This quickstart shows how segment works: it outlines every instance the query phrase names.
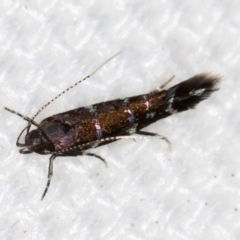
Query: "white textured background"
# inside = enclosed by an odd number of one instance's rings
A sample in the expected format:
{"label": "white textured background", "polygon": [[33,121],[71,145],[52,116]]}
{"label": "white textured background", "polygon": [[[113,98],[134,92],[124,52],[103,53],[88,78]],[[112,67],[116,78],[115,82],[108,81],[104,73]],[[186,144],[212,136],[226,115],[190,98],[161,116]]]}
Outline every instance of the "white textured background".
{"label": "white textured background", "polygon": [[176,75],[172,85],[201,72],[211,72],[224,76],[219,91],[213,94],[211,98],[198,105],[197,109],[172,116],[149,126],[147,130],[160,133],[168,137],[172,143],[172,152],[168,151],[165,143],[156,139],[139,140],[135,142],[131,140],[124,140],[92,151],[107,159],[109,166],[107,170],[99,160],[90,157],[64,158],[57,158],[54,165],[54,176],[48,193],[43,202],[39,201],[45,187],[49,156],[42,156],[37,154],[21,155],[15,145],[16,138],[27,123],[15,115],[3,110],[0,113],[0,240],[33,239],[41,240],[64,239],[68,240],[75,239],[93,240],[98,239],[164,240],[181,239],[185,240],[200,239],[218,240],[227,239],[240,239],[240,131],[239,127],[240,113],[239,107],[240,75],[240,0],[199,0],[191,1],[159,0],[73,1],[16,1],[2,0],[0,10],[0,106],[7,106],[31,117],[40,107],[62,90],[89,73],[109,57],[119,51],[123,52],[102,69],[96,75],[67,94],[43,111],[37,118],[38,122],[50,115],[93,103],[145,93],[159,86],[171,76]]}

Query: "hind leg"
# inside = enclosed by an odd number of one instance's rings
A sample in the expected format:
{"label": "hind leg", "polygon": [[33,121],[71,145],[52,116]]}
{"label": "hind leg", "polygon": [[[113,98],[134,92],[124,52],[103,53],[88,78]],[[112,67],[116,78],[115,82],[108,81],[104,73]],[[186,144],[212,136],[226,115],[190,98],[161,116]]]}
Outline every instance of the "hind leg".
{"label": "hind leg", "polygon": [[172,81],[175,76],[174,74],[170,79],[169,79],[163,84],[159,87],[159,89],[163,89]]}
{"label": "hind leg", "polygon": [[108,165],[105,159],[98,155],[93,153],[83,152],[82,155],[86,155],[98,158],[99,159],[104,163],[107,168],[108,166]]}
{"label": "hind leg", "polygon": [[165,141],[166,142],[167,142],[169,150],[171,150],[171,142],[165,137],[156,133],[154,133],[143,131],[139,131],[137,132],[136,133],[136,134],[146,136],[157,137]]}

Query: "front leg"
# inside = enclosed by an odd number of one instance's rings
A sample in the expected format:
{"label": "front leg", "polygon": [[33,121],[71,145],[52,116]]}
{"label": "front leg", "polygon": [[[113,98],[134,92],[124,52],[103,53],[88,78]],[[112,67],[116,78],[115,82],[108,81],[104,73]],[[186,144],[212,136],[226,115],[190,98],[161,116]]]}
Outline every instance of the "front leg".
{"label": "front leg", "polygon": [[46,187],[43,194],[41,198],[42,201],[45,196],[47,192],[51,182],[51,179],[53,175],[53,162],[54,160],[57,156],[53,154],[50,158],[49,161],[48,177],[48,179]]}

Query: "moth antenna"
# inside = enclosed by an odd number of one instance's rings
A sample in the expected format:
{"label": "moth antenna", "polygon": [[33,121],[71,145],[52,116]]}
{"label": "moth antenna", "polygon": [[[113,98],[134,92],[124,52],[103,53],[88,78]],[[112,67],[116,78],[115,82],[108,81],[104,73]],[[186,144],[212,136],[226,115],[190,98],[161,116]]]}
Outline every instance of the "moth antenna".
{"label": "moth antenna", "polygon": [[28,122],[28,125],[22,130],[17,139],[16,144],[19,147],[25,147],[26,145],[27,144],[23,144],[19,142],[20,139],[24,131],[27,129],[27,132],[28,134],[31,124],[36,125],[34,126],[39,127],[39,124],[37,123],[32,119],[15,111],[6,107],[4,107],[4,109],[16,115],[17,115]]}
{"label": "moth antenna", "polygon": [[37,123],[32,119],[24,115],[22,115],[22,114],[15,111],[6,107],[4,107],[4,109],[16,115],[17,115],[25,120],[30,123],[38,127],[40,125]]}
{"label": "moth antenna", "polygon": [[91,73],[82,79],[78,81],[63,91],[59,94],[57,95],[47,103],[38,110],[32,118],[33,119],[35,119],[38,114],[42,111],[49,105],[57,99],[62,95],[69,91],[70,90],[75,87],[80,83],[84,81],[92,76],[99,70],[107,63],[115,57],[121,53],[121,51],[117,53],[116,54],[109,58],[98,67]]}

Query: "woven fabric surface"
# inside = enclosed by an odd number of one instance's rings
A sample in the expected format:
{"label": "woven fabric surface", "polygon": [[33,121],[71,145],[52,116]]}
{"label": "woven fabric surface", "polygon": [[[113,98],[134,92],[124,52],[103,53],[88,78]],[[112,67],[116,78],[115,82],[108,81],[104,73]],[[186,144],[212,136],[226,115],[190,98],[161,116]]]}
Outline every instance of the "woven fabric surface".
{"label": "woven fabric surface", "polygon": [[238,107],[240,86],[239,75],[240,28],[239,1],[216,0],[176,1],[153,0],[83,1],[2,1],[0,11],[0,87],[0,104],[31,117],[45,104],[64,89],[93,71],[109,57],[120,51],[121,53],[89,79],[68,92],[41,112],[36,119],[37,123],[51,115],[94,103],[146,93],[158,87],[175,74],[175,77],[169,86],[176,84],[199,73],[208,72],[222,76],[219,91],[215,92],[208,100],[202,102],[193,110],[171,116],[155,123],[144,130],[165,135],[173,144],[170,152],[165,142],[155,138],[140,139],[135,142],[131,140],[124,140],[90,151],[107,159],[108,169],[97,159],[85,156],[57,158],[54,163],[52,183],[44,200],[40,201],[47,179],[49,155],[39,155],[35,153],[23,155],[15,145],[17,137],[26,125],[26,121],[2,109],[0,113],[1,120],[0,131],[0,239],[24,239],[51,240],[55,239],[108,240],[166,240],[171,239],[198,240],[212,240],[239,239],[240,234],[239,225],[240,192],[239,129],[240,112]]}

